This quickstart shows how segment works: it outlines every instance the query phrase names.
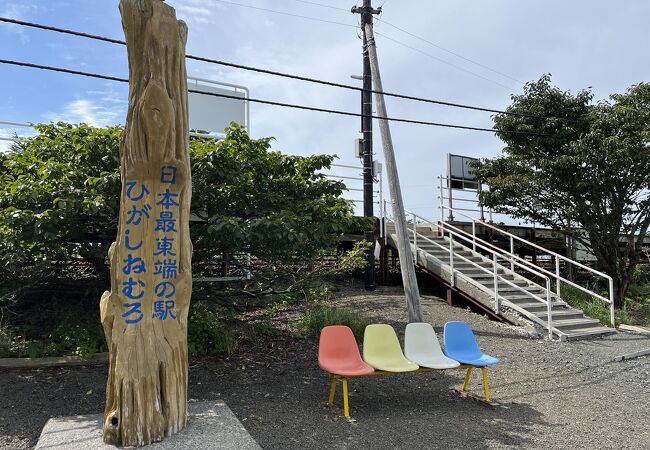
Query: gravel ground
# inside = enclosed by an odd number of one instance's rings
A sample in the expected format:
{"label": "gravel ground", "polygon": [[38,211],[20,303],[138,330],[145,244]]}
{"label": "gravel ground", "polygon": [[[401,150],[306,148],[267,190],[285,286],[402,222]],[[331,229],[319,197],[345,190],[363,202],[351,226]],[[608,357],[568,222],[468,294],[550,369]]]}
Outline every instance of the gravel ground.
{"label": "gravel ground", "polygon": [[[462,398],[452,389],[461,386],[464,371],[458,370],[355,379],[350,381],[351,414],[357,422],[349,424],[343,419],[340,392],[332,409],[325,406],[329,378],[317,367],[317,342],[286,339],[269,340],[234,357],[199,361],[190,367],[190,398],[198,400],[220,399],[225,401],[262,447],[276,449],[299,448],[455,448],[490,449],[510,448],[581,449],[650,449],[650,431],[648,427],[648,406],[650,402],[650,358],[644,357],[622,362],[613,362],[614,357],[650,347],[650,336],[626,332],[604,338],[569,343],[553,342],[530,338],[520,329],[495,323],[468,311],[450,307],[435,297],[424,297],[423,304],[425,314],[438,331],[447,320],[464,320],[471,324],[483,350],[500,358],[502,362],[490,370],[491,393],[498,406],[488,406],[471,398]],[[0,449],[33,448],[48,417],[102,412],[106,366],[0,372]],[[406,318],[403,296],[388,291],[375,294],[342,298],[337,303],[365,313],[374,321],[392,323],[402,335]],[[473,395],[482,396],[482,387],[477,372],[470,383]]]}

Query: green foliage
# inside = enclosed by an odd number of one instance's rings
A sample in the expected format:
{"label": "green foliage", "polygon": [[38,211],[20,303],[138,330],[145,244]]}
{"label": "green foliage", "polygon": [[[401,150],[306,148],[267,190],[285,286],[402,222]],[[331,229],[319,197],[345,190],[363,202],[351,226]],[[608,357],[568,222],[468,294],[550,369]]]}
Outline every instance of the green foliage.
{"label": "green foliage", "polygon": [[0,358],[6,358],[11,356],[11,349],[13,338],[11,331],[9,328],[0,323]]}
{"label": "green foliage", "polygon": [[76,317],[68,316],[61,324],[57,326],[47,341],[42,356],[56,356],[69,355],[87,357],[98,352],[107,351],[105,343],[105,339],[102,327],[97,320],[93,321],[81,321]]}
{"label": "green foliage", "polygon": [[356,242],[351,250],[343,254],[341,258],[338,262],[333,272],[337,274],[351,274],[366,267],[367,261],[367,254],[374,245],[374,243],[363,240]]}
{"label": "green foliage", "polygon": [[332,246],[343,232],[359,226],[361,220],[353,217],[350,203],[340,197],[344,188],[344,183],[328,180],[319,170],[330,167],[334,156],[318,155],[305,157],[284,155],[276,151],[269,151],[271,138],[252,140],[241,126],[234,124],[226,132],[226,138],[221,141],[199,139],[192,141],[193,157],[193,209],[208,218],[209,226],[193,230],[194,252],[213,254],[215,249],[228,252],[247,251],[262,259],[284,261],[304,260],[315,256],[324,249]]}
{"label": "green foliage", "polygon": [[[592,93],[586,90],[574,95],[551,85],[550,76],[545,75],[539,81],[526,84],[524,94],[514,96],[508,112],[535,115],[531,117],[496,114],[493,127],[505,144],[502,157],[481,162],[476,166],[477,175],[491,187],[481,193],[481,202],[499,212],[570,233],[594,252],[600,268],[614,278],[617,306],[622,307],[625,291],[641,254],[641,246],[650,224],[650,98],[650,84],[643,83],[633,86],[624,94],[611,96],[610,101],[592,105]],[[618,239],[619,234],[626,238],[627,244],[621,254]],[[521,134],[515,132],[535,132],[537,136]]]}
{"label": "green foliage", "polygon": [[307,309],[303,316],[298,323],[298,327],[304,335],[315,337],[319,335],[323,327],[331,325],[345,325],[351,328],[357,340],[361,340],[366,327],[370,322],[364,317],[358,313],[321,303],[311,308]]}
{"label": "green foliage", "polygon": [[190,357],[197,357],[207,355],[230,354],[235,350],[235,340],[231,332],[222,322],[224,313],[223,311],[220,312],[202,303],[196,302],[190,304],[188,323],[188,353]]}
{"label": "green foliage", "polygon": [[9,327],[0,327],[0,357],[27,357],[31,358],[61,356],[79,356],[84,358],[99,352],[107,352],[103,331],[98,321],[93,318],[81,315],[67,314],[50,333],[38,339],[33,339],[28,340],[25,336],[32,333],[25,327],[20,328],[20,332]]}
{"label": "green foliage", "polygon": [[115,237],[120,191],[118,138],[120,133],[120,127],[96,128],[84,125],[57,124],[36,125],[39,135],[19,141],[8,153],[0,154],[0,261],[8,265],[17,261],[62,260],[84,259],[104,261],[109,244]]}
{"label": "green foliage", "polygon": [[[586,316],[597,319],[605,326],[611,326],[611,321],[610,308],[608,304],[592,296],[581,290],[569,285],[562,285],[561,292],[562,299],[572,306],[583,311]],[[618,324],[629,323],[629,318],[625,311],[618,309],[615,313],[615,319]]]}
{"label": "green foliage", "polygon": [[[233,124],[223,140],[191,139],[193,191],[192,213],[207,220],[207,224],[193,224],[194,261],[209,260],[221,252],[250,252],[255,258],[278,261],[305,260],[332,246],[341,234],[351,229],[364,227],[365,221],[353,217],[351,203],[341,198],[344,184],[327,178],[318,171],[329,167],[335,156],[319,155],[305,157],[284,155],[270,149],[271,138],[252,140],[241,126]],[[119,146],[120,127],[96,128],[84,125],[57,124],[36,125],[39,135],[18,141],[9,153],[0,155],[0,266],[46,260],[67,261],[79,259],[93,262],[102,276],[106,276],[106,258],[108,247],[115,238],[120,197]]]}

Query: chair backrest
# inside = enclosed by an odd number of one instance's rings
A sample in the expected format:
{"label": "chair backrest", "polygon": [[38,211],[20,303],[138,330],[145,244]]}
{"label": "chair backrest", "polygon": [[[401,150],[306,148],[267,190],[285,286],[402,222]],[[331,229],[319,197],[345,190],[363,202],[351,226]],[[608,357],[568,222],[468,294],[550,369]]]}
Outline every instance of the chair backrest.
{"label": "chair backrest", "polygon": [[427,323],[408,323],[405,332],[404,350],[405,356],[411,360],[418,360],[420,356],[433,357],[437,357],[444,356],[439,341],[431,324]]}
{"label": "chair backrest", "polygon": [[368,361],[377,360],[401,360],[405,359],[401,346],[395,331],[391,325],[385,324],[371,324],[366,327],[364,333],[363,356],[364,360]]}
{"label": "chair backrest", "polygon": [[444,327],[444,341],[445,351],[447,355],[453,358],[453,355],[463,354],[463,355],[480,357],[482,353],[477,343],[475,336],[468,323],[459,321],[452,321],[446,323]]}
{"label": "chair backrest", "polygon": [[349,327],[341,325],[327,326],[321,330],[319,342],[319,352],[318,354],[319,364],[331,364],[346,361],[362,361],[358,346],[356,340],[352,331]]}

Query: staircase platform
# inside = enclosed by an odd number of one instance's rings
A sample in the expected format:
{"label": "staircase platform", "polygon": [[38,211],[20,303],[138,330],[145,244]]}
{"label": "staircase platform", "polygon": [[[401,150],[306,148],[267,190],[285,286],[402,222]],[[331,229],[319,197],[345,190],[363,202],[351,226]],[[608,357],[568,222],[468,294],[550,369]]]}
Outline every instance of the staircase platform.
{"label": "staircase platform", "polygon": [[[466,246],[455,240],[452,246],[454,254],[454,269],[452,275],[449,252],[450,244],[448,237],[439,236],[433,228],[418,225],[417,250],[414,242],[412,230],[410,230],[410,248],[414,255],[415,264],[460,292],[466,297],[482,305],[484,309],[494,311],[495,300],[494,287],[494,266],[492,260],[473,250],[470,245]],[[546,289],[510,269],[509,265],[497,265],[498,295],[500,304],[539,326],[548,329],[548,309],[546,299]],[[551,293],[552,315],[553,322],[552,329],[553,334],[562,340],[572,340],[603,336],[615,333],[615,329],[602,326],[599,321],[585,316],[583,311],[572,307],[557,297],[556,293]],[[389,222],[386,227],[387,242],[392,248],[397,249],[394,225]]]}

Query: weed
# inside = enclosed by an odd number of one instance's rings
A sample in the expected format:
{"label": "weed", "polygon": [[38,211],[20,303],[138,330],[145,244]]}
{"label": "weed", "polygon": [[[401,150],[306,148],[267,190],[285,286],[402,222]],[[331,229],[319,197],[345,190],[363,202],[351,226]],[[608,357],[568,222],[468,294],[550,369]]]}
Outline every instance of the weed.
{"label": "weed", "polygon": [[[586,316],[597,319],[605,326],[611,326],[611,321],[610,308],[609,304],[586,293],[575,287],[568,285],[562,285],[561,290],[561,298],[573,307],[582,310]],[[618,324],[629,322],[629,318],[626,312],[618,310],[615,314],[615,319]]]}
{"label": "weed", "polygon": [[365,328],[370,323],[367,319],[358,313],[324,304],[318,304],[308,309],[298,323],[299,330],[306,336],[318,336],[323,327],[331,325],[345,325],[351,328],[358,341],[362,338]]}
{"label": "weed", "polygon": [[235,341],[232,334],[222,322],[223,310],[219,315],[219,311],[204,304],[197,302],[193,302],[190,306],[188,324],[188,352],[190,357],[196,357],[206,355],[212,355],[225,353],[230,354],[234,351],[235,345]]}

